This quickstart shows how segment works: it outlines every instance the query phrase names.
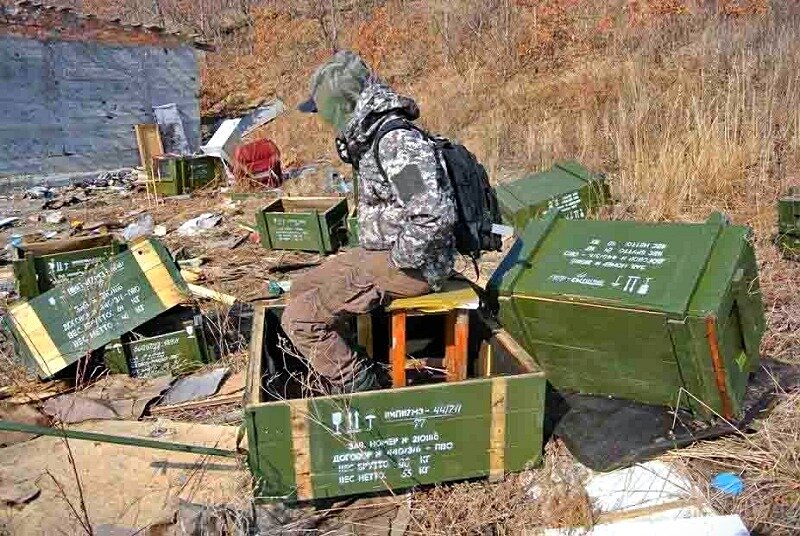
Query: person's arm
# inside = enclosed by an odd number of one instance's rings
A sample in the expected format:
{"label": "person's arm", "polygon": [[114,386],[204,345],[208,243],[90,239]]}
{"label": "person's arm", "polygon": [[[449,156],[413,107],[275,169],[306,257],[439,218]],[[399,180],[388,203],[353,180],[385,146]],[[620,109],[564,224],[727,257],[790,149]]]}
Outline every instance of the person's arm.
{"label": "person's arm", "polygon": [[429,258],[431,248],[452,234],[454,219],[454,207],[450,190],[443,190],[440,181],[435,150],[419,131],[400,129],[387,133],[379,142],[378,153],[382,167],[403,208],[402,229],[391,252],[391,258],[398,268],[421,268]]}

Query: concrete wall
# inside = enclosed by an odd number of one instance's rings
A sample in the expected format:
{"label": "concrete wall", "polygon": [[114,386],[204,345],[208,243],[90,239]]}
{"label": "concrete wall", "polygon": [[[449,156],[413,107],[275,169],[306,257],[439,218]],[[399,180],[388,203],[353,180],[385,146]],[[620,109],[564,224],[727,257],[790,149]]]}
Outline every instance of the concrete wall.
{"label": "concrete wall", "polygon": [[0,36],[0,176],[27,174],[40,175],[111,169],[139,165],[139,160],[133,124],[154,122],[152,106],[175,102],[179,107],[190,144],[194,150],[199,146],[200,126],[198,95],[198,69],[195,49],[189,46],[166,48],[151,46],[128,46],[72,41],[46,41],[10,36]]}

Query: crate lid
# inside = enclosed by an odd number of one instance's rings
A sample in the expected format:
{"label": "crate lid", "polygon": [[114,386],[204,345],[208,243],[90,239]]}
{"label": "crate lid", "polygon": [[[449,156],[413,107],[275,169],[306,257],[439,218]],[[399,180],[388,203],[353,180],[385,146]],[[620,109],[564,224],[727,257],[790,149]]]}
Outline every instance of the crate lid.
{"label": "crate lid", "polygon": [[644,223],[625,221],[601,221],[567,220],[550,210],[543,219],[532,221],[493,276],[489,287],[497,287],[501,295],[511,295],[561,299],[660,311],[678,315],[686,312],[720,233],[727,224],[721,214],[715,213],[704,224]]}
{"label": "crate lid", "polygon": [[534,174],[530,174],[512,182],[496,186],[498,196],[511,197],[525,205],[537,204],[561,195],[578,190],[588,183],[604,180],[602,176],[593,174],[579,163],[571,161],[557,163],[549,170]]}

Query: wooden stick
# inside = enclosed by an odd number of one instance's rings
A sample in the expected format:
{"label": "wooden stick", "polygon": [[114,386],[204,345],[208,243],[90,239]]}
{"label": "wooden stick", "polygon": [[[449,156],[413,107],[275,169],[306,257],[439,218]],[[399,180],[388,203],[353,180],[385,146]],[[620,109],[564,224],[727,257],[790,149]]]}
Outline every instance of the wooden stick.
{"label": "wooden stick", "polygon": [[187,285],[191,293],[196,296],[202,298],[209,299],[231,306],[237,301],[236,297],[215,291],[206,287],[189,283]]}
{"label": "wooden stick", "polygon": [[150,412],[153,415],[160,415],[176,411],[196,409],[200,409],[210,407],[214,407],[243,400],[243,393],[239,392],[206,399],[186,402],[178,404],[151,407]]}

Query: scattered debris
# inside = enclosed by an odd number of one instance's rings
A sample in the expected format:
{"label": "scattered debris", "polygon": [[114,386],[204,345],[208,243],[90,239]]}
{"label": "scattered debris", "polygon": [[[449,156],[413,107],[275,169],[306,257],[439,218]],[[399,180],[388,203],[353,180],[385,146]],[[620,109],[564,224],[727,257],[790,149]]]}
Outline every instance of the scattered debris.
{"label": "scattered debris", "polygon": [[137,238],[152,235],[154,230],[154,225],[152,216],[148,213],[142,215],[134,222],[128,225],[124,230],[122,234],[124,239],[129,242],[134,240]]}
{"label": "scattered debris", "polygon": [[219,224],[222,219],[221,215],[214,213],[204,213],[199,216],[191,219],[185,222],[177,229],[177,233],[182,236],[194,236],[206,230],[214,227]]}
{"label": "scattered debris", "polygon": [[140,418],[148,404],[168,388],[173,377],[167,376],[150,379],[136,379],[117,374],[108,376],[84,390],[50,399],[46,401],[43,407],[44,412],[62,423],[70,424],[97,419],[127,420]]}
{"label": "scattered debris", "polygon": [[710,483],[712,487],[726,494],[736,496],[741,494],[744,490],[744,482],[740,476],[729,472],[725,472],[717,474],[713,477]]}
{"label": "scattered debris", "polygon": [[39,487],[29,480],[17,482],[6,482],[0,475],[0,503],[10,506],[16,506],[26,504],[37,498],[41,491]]}
{"label": "scattered debris", "polygon": [[47,213],[45,216],[45,222],[52,224],[56,224],[64,222],[65,218],[62,212],[57,211],[55,212]]}
{"label": "scattered debris", "polygon": [[[44,426],[49,424],[49,420],[31,405],[26,404],[16,403],[10,400],[6,400],[0,403],[0,420],[11,421]],[[4,447],[29,440],[34,436],[28,433],[20,432],[0,431],[0,447]]]}
{"label": "scattered debris", "polygon": [[187,285],[190,291],[194,296],[202,298],[209,299],[231,306],[238,301],[236,297],[231,295],[215,291],[211,289],[191,283]]}
{"label": "scattered debris", "polygon": [[159,237],[163,237],[167,235],[167,229],[165,225],[156,225],[153,229],[153,235]]}
{"label": "scattered debris", "polygon": [[53,196],[53,190],[47,186],[42,185],[40,186],[35,186],[25,191],[24,197],[30,199],[44,199],[49,198]]}
{"label": "scattered debris", "polygon": [[12,226],[20,220],[20,218],[18,217],[7,217],[0,219],[0,229],[4,229]]}
{"label": "scattered debris", "polygon": [[203,399],[211,396],[218,391],[223,380],[229,372],[229,368],[218,368],[206,373],[196,374],[188,376],[178,379],[172,387],[165,393],[160,402],[160,405],[173,405]]}

